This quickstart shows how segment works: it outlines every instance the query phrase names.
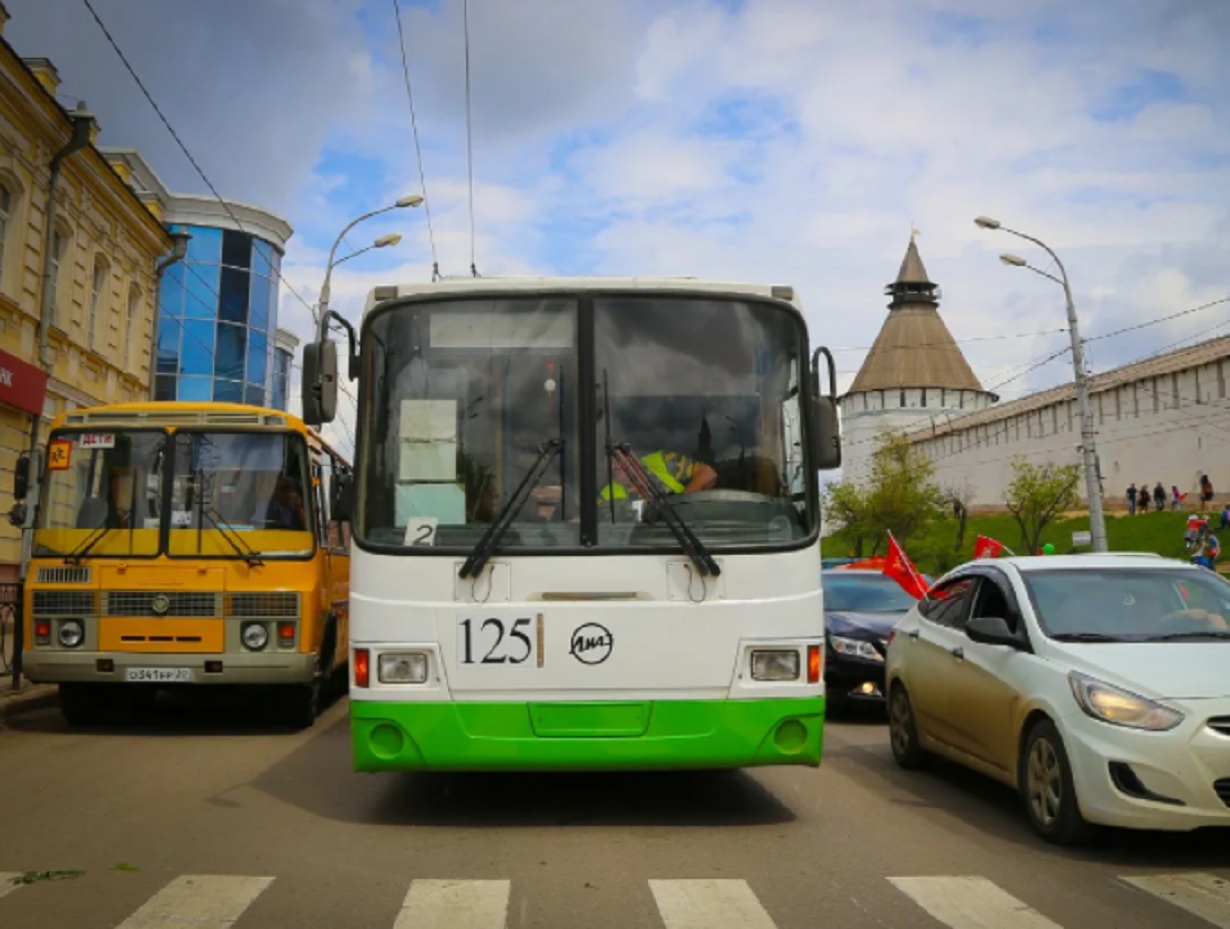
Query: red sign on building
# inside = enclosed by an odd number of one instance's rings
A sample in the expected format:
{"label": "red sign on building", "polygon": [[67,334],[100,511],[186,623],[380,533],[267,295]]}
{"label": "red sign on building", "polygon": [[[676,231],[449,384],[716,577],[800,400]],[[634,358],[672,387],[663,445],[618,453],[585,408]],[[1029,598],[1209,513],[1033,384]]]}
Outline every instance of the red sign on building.
{"label": "red sign on building", "polygon": [[0,349],[0,403],[16,408],[32,415],[42,415],[48,375],[40,368],[23,361]]}

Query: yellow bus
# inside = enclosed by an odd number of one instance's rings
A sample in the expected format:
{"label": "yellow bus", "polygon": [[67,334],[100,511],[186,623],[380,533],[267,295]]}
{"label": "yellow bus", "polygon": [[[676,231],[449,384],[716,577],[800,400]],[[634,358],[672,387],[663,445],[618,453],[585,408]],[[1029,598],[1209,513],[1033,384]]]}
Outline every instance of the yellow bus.
{"label": "yellow bus", "polygon": [[311,726],[327,697],[345,689],[348,650],[349,514],[343,511],[352,465],[302,420],[279,410],[225,403],[147,402],[79,409],[59,416],[52,422],[41,470],[24,607],[23,673],[32,681],[58,684],[63,713],[71,725],[88,725],[107,713],[139,711],[160,689],[222,685],[256,685],[277,690],[279,717],[297,727]]}

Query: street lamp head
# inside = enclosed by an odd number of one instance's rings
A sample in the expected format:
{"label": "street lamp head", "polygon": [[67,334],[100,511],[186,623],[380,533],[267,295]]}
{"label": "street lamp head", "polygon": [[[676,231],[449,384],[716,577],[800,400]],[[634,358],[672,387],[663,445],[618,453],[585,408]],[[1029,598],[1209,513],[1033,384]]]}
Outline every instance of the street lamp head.
{"label": "street lamp head", "polygon": [[396,245],[402,240],[402,235],[395,233],[391,233],[382,236],[376,239],[373,244],[373,248],[382,248]]}
{"label": "street lamp head", "polygon": [[423,197],[419,195],[409,195],[399,199],[395,202],[395,206],[399,208],[416,207],[423,203]]}
{"label": "street lamp head", "polygon": [[975,224],[981,228],[993,230],[999,229],[1001,227],[1001,223],[997,220],[986,216],[979,216],[974,219]]}
{"label": "street lamp head", "polygon": [[1002,263],[1006,265],[1017,267],[1026,267],[1027,263],[1023,258],[1009,253],[1004,253],[999,256]]}

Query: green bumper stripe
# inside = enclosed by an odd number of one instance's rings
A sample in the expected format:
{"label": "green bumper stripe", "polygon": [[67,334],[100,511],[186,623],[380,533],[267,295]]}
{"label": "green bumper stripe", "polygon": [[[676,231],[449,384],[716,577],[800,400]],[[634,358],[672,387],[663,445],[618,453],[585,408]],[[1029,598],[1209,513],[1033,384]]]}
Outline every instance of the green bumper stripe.
{"label": "green bumper stripe", "polygon": [[447,703],[350,701],[354,766],[357,771],[631,770],[741,767],[767,765],[820,765],[825,707],[824,697],[796,699],[574,703]]}

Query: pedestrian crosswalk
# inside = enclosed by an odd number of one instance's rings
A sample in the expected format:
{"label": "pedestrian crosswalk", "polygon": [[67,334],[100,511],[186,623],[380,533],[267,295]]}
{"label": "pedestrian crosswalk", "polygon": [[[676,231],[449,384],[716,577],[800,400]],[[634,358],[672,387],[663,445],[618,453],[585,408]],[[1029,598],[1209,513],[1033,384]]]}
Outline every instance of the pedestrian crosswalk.
{"label": "pedestrian crosswalk", "polygon": [[[983,876],[973,875],[887,877],[893,891],[912,902],[920,919],[902,925],[938,925],[958,929],[1074,929],[1082,922],[1059,923]],[[190,874],[171,879],[120,922],[106,929],[165,929],[169,926],[190,926],[196,929],[245,929],[245,912],[276,882],[274,877]],[[736,879],[665,879],[646,882],[663,929],[774,929],[795,924],[788,918],[776,920],[747,881]],[[509,880],[465,880],[417,879],[410,881],[399,911],[369,925],[406,929],[509,929],[509,904],[514,883]],[[1230,878],[1201,871],[1165,874],[1121,876],[1108,882],[1119,886],[1125,916],[1133,914],[1133,925],[1138,925],[1134,893],[1139,892],[1186,912],[1184,926],[1209,926],[1230,929]],[[16,872],[0,872],[0,925],[5,924],[8,908],[20,905],[24,885]],[[1171,916],[1153,924],[1169,928],[1177,914]],[[805,923],[809,928],[818,924],[814,911]],[[577,927],[586,924],[578,914]]]}

